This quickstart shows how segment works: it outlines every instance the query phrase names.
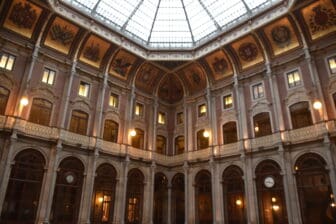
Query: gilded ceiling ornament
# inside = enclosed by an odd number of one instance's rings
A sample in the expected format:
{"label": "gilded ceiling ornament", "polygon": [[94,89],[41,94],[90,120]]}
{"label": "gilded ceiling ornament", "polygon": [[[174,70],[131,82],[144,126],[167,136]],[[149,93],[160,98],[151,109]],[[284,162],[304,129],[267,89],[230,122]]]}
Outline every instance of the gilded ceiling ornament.
{"label": "gilded ceiling ornament", "polygon": [[220,58],[220,59],[216,57],[215,56],[214,61],[212,64],[213,70],[216,72],[214,73],[224,74],[228,67],[228,63],[227,62],[224,58]]}
{"label": "gilded ceiling ornament", "polygon": [[98,43],[91,42],[91,44],[90,45],[85,47],[83,55],[85,58],[94,62],[98,62],[100,59],[99,55],[100,51],[100,47]]}
{"label": "gilded ceiling ornament", "polygon": [[277,44],[277,46],[281,48],[286,46],[290,43],[291,39],[291,35],[290,30],[287,26],[279,25],[281,26],[275,26],[271,31],[272,40]]}
{"label": "gilded ceiling ornament", "polygon": [[29,3],[22,4],[22,2],[19,2],[14,5],[11,12],[9,16],[9,20],[10,20],[16,25],[20,28],[22,28],[31,29],[33,26],[37,18],[37,14],[36,12]]}
{"label": "gilded ceiling ornament", "polygon": [[258,50],[257,46],[253,43],[249,42],[245,43],[244,43],[239,47],[238,52],[239,55],[241,59],[248,62],[252,61],[256,58],[258,54]]}
{"label": "gilded ceiling ornament", "polygon": [[51,28],[50,33],[52,41],[53,40],[60,43],[65,46],[71,43],[74,37],[74,32],[67,27],[66,25],[62,26],[59,24],[54,24]]}
{"label": "gilded ceiling ornament", "polygon": [[326,30],[333,26],[336,26],[336,14],[332,9],[328,9],[320,5],[317,6],[312,9],[313,13],[310,17],[309,20],[309,25],[311,29],[312,34],[316,33],[320,31]]}

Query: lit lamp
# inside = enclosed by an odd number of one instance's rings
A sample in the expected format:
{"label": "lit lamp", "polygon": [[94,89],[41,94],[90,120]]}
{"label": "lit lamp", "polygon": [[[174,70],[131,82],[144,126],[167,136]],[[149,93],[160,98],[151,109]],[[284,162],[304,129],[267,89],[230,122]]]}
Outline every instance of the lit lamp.
{"label": "lit lamp", "polygon": [[259,126],[255,126],[254,128],[255,132],[259,132]]}
{"label": "lit lamp", "polygon": [[203,133],[203,137],[208,138],[210,135],[211,134],[207,131],[204,131]]}
{"label": "lit lamp", "polygon": [[313,104],[313,108],[317,110],[320,110],[322,107],[322,103],[319,101],[315,101]]}
{"label": "lit lamp", "polygon": [[237,206],[241,206],[242,204],[242,202],[239,198],[237,201],[236,199],[236,204]]}
{"label": "lit lamp", "polygon": [[27,106],[29,102],[28,98],[25,96],[21,98],[20,103],[22,106]]}
{"label": "lit lamp", "polygon": [[98,200],[99,203],[102,203],[104,199],[102,198],[104,197],[99,197]]}
{"label": "lit lamp", "polygon": [[136,136],[136,130],[132,129],[130,132],[130,136],[132,137]]}

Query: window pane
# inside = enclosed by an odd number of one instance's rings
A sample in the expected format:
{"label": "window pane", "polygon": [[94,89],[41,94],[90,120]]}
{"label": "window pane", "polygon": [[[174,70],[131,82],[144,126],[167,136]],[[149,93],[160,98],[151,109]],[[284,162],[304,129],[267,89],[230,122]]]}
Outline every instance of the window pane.
{"label": "window pane", "polygon": [[0,66],[1,68],[5,68],[6,67],[6,63],[8,59],[8,56],[5,54],[4,53],[1,57]]}
{"label": "window pane", "polygon": [[31,110],[30,112],[29,121],[35,123],[48,126],[50,122],[52,108],[52,104],[48,101],[43,99],[36,98],[34,99],[33,100]]}
{"label": "window pane", "polygon": [[328,59],[328,61],[329,67],[332,74],[335,74],[336,72],[336,56],[334,56]]}
{"label": "window pane", "polygon": [[89,86],[89,84],[84,82],[80,82],[79,93],[79,95],[84,97],[88,97],[89,91],[90,84]]}
{"label": "window pane", "polygon": [[7,70],[12,70],[14,63],[15,57],[13,56],[9,56],[9,57],[6,67]]}

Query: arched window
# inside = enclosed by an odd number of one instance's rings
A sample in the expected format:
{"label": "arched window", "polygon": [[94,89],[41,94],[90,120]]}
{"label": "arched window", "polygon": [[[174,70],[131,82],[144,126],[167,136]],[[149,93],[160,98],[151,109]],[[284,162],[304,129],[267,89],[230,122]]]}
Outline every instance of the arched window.
{"label": "arched window", "polygon": [[136,131],[136,135],[132,137],[132,145],[133,147],[143,149],[144,147],[144,131],[140,129],[136,128],[135,131]]}
{"label": "arched window", "polygon": [[196,219],[196,223],[208,224],[213,223],[212,203],[212,199],[211,178],[211,174],[207,171],[203,170],[198,173],[195,178],[195,199]]}
{"label": "arched window", "polygon": [[197,150],[204,149],[209,147],[209,138],[204,136],[204,131],[205,131],[203,128],[201,131],[200,129],[197,133]]}
{"label": "arched window", "polygon": [[290,106],[290,113],[292,124],[293,129],[301,128],[304,127],[309,126],[313,124],[312,119],[311,113],[309,107],[309,103],[307,102],[300,102]]}
{"label": "arched window", "polygon": [[113,223],[113,218],[114,204],[115,198],[116,172],[113,166],[108,164],[102,164],[97,168],[96,175],[94,183],[94,195],[92,205],[91,222],[99,224],[108,223]]}
{"label": "arched window", "polygon": [[281,169],[278,164],[271,160],[267,160],[262,162],[257,166],[256,171],[256,179],[257,193],[259,209],[259,213],[260,223],[281,223],[285,224],[288,223],[288,220],[286,208],[285,198],[283,182],[283,178],[280,173]]}
{"label": "arched window", "polygon": [[1,86],[0,87],[0,115],[4,115],[6,110],[7,103],[9,98],[10,91],[7,89]]}
{"label": "arched window", "polygon": [[172,223],[177,224],[184,224],[185,222],[185,187],[184,176],[182,173],[178,173],[173,177],[172,182],[172,188],[171,203],[171,207]]}
{"label": "arched window", "polygon": [[137,169],[133,169],[129,171],[128,175],[127,184],[126,205],[126,210],[125,214],[126,224],[137,224],[142,223],[142,215],[143,201],[144,181],[144,177],[142,173]]}
{"label": "arched window", "polygon": [[47,100],[40,98],[34,98],[32,104],[28,121],[42,125],[48,126],[50,123],[52,108],[52,103],[51,103]]}
{"label": "arched window", "polygon": [[222,179],[223,181],[223,189],[225,216],[225,223],[237,223],[241,224],[246,223],[246,204],[245,200],[243,174],[242,170],[238,167],[232,165],[225,169]]}
{"label": "arched window", "polygon": [[303,224],[316,224],[314,223],[332,224],[336,223],[336,213],[335,200],[331,188],[330,180],[328,170],[326,170],[326,164],[324,160],[318,155],[313,153],[309,153],[300,157],[297,161],[295,165],[295,173],[297,184],[297,189],[300,203],[302,220]]}
{"label": "arched window", "polygon": [[255,137],[259,137],[268,135],[272,134],[272,131],[270,117],[268,112],[264,112],[258,114],[253,117],[254,129]]}
{"label": "arched window", "polygon": [[164,136],[158,135],[156,139],[156,152],[160,154],[166,154],[166,138]]}
{"label": "arched window", "polygon": [[116,143],[118,139],[118,130],[119,126],[118,123],[112,120],[105,120],[104,126],[103,139],[107,141],[114,142]]}
{"label": "arched window", "polygon": [[167,178],[164,174],[160,173],[156,173],[158,174],[155,174],[154,195],[154,203],[153,222],[156,223],[167,223],[168,221],[168,215],[167,217],[168,211],[168,182]]}
{"label": "arched window", "polygon": [[50,218],[51,218],[52,223],[72,224],[78,222],[78,218],[81,200],[83,177],[84,167],[81,161],[76,158],[72,157],[68,157],[61,162],[58,169],[56,183],[54,191],[53,202]]}
{"label": "arched window", "polygon": [[229,122],[223,125],[223,144],[228,144],[232,143],[237,142],[237,131],[236,122]]}
{"label": "arched window", "polygon": [[15,162],[11,170],[10,176],[1,216],[0,223],[34,224],[35,222],[37,209],[39,204],[39,199],[44,174],[45,160],[40,152],[33,150],[24,150],[15,157]]}
{"label": "arched window", "polygon": [[175,154],[180,154],[184,153],[185,149],[185,143],[184,136],[179,136],[175,138]]}
{"label": "arched window", "polygon": [[82,111],[78,110],[73,110],[72,113],[70,124],[69,131],[77,133],[82,135],[86,135],[87,131],[88,123],[88,114]]}

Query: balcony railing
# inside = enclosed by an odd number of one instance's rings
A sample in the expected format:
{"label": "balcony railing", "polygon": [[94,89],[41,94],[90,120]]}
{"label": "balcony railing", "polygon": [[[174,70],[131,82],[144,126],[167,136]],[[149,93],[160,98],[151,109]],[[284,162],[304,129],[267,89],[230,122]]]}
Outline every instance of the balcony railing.
{"label": "balcony railing", "polygon": [[234,143],[222,145],[211,146],[205,149],[194,151],[189,151],[182,154],[171,156],[159,154],[153,151],[149,150],[138,149],[126,144],[121,144],[105,141],[99,138],[86,136],[67,131],[63,129],[35,124],[22,119],[9,116],[0,116],[0,130],[10,131],[14,130],[19,134],[55,142],[60,140],[62,143],[85,149],[93,150],[97,148],[103,152],[119,156],[124,156],[128,155],[134,158],[149,161],[153,160],[162,165],[175,165],[182,164],[186,161],[208,160],[212,157],[221,157],[238,155],[244,151],[256,151],[264,149],[274,148],[281,144],[287,145],[319,140],[324,140],[327,135],[336,135],[336,124],[334,120],[319,123],[303,128],[278,132],[270,135],[251,139],[247,139]]}

